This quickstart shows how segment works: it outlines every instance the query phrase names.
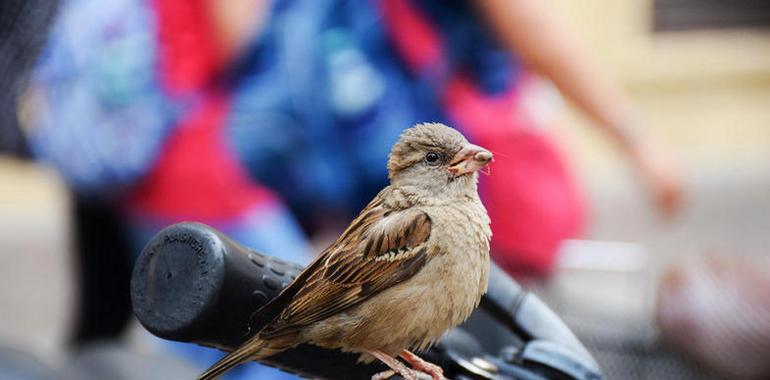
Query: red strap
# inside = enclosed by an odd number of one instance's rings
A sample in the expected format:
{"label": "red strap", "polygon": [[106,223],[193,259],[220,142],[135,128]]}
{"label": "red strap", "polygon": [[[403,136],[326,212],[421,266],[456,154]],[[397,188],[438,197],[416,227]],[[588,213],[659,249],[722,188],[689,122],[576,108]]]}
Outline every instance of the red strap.
{"label": "red strap", "polygon": [[130,202],[132,209],[144,214],[162,218],[172,218],[178,220],[202,220],[206,221],[225,220],[239,215],[260,203],[275,200],[274,196],[266,189],[253,184],[228,147],[225,137],[220,129],[228,110],[228,98],[220,95],[208,95],[198,109],[193,111],[175,127],[174,133],[169,138],[162,153],[150,174],[131,195]]}
{"label": "red strap", "polygon": [[154,0],[153,5],[157,16],[158,44],[158,54],[163,83],[167,91],[172,94],[200,90],[221,67],[223,63],[223,56],[221,47],[215,37],[214,28],[204,0]]}
{"label": "red strap", "polygon": [[200,102],[189,108],[174,127],[149,175],[129,196],[130,209],[145,215],[172,220],[203,220],[211,222],[233,218],[262,203],[277,200],[268,190],[253,183],[229,147],[223,130],[230,100],[228,96],[206,88],[211,78],[218,73],[224,63],[221,46],[215,37],[204,0],[153,0],[158,20],[158,52],[161,63],[159,69],[167,90],[172,94],[191,92],[201,95]]}
{"label": "red strap", "polygon": [[378,2],[383,16],[383,20],[392,40],[400,54],[412,71],[418,73],[430,68],[442,64],[445,55],[442,50],[443,42],[441,37],[419,12],[409,4],[408,0],[384,0]]}
{"label": "red strap", "polygon": [[[463,131],[475,137],[490,134],[501,133],[521,125],[523,113],[518,110],[518,92],[515,86],[505,93],[493,95],[483,94],[472,81],[458,73],[447,73],[451,76],[445,79],[446,83],[436,83],[436,89],[448,112],[451,119],[459,125]],[[425,15],[408,0],[381,0],[379,4],[386,29],[397,51],[414,75],[420,75],[447,67],[443,38]]]}

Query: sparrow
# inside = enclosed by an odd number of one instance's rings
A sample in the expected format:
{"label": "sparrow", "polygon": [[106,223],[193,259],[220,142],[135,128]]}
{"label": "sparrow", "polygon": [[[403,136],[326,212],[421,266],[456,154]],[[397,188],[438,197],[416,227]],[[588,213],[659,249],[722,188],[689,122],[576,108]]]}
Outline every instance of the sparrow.
{"label": "sparrow", "polygon": [[[444,379],[441,368],[420,358],[411,351],[425,349],[438,340],[445,331],[463,322],[477,306],[487,287],[489,264],[490,221],[477,190],[478,173],[492,161],[493,155],[488,150],[470,143],[456,130],[440,123],[421,123],[405,130],[392,148],[387,164],[390,183],[366,206],[341,235],[308,266],[274,299],[257,312],[272,319],[260,331],[201,375],[198,380],[214,379],[240,363],[262,359],[303,343],[360,354],[362,362],[381,361],[391,369],[375,375],[371,379],[385,379],[397,373],[407,380],[417,380],[418,370],[427,373],[434,379]],[[411,364],[409,369],[398,357]]]}

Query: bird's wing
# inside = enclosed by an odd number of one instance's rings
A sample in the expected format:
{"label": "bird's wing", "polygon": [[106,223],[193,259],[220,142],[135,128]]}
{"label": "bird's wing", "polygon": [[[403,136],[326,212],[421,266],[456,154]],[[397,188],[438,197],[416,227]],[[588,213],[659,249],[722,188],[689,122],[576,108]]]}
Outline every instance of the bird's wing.
{"label": "bird's wing", "polygon": [[418,272],[431,256],[426,242],[431,234],[431,219],[422,211],[411,209],[393,211],[384,206],[382,197],[378,196],[360,214],[334,244],[325,251],[270,305],[277,317],[258,334],[263,339],[290,333],[301,327],[309,325],[341,312],[368,299],[379,292],[408,279]]}
{"label": "bird's wing", "polygon": [[265,349],[269,349],[270,338],[288,335],[300,328],[322,320],[363,302],[384,289],[409,279],[421,269],[433,254],[426,245],[431,233],[431,219],[424,212],[410,208],[395,210],[385,205],[385,199],[389,192],[387,187],[367,206],[335,242],[317,258],[286,288],[274,299],[257,312],[261,319],[271,320],[260,332],[215,364],[200,376],[198,380],[212,380],[243,361],[265,356]]}

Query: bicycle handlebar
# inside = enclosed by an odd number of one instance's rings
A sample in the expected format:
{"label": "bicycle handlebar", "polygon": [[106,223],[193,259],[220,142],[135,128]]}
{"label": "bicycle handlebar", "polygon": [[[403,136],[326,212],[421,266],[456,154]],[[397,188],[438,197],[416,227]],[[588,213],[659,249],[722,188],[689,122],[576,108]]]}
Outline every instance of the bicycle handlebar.
{"label": "bicycle handlebar", "polygon": [[[252,336],[275,316],[254,313],[277,295],[303,268],[299,265],[261,254],[237,244],[223,234],[205,225],[196,223],[179,223],[162,230],[146,245],[135,266],[131,283],[131,294],[134,311],[139,321],[148,331],[161,338],[198,344],[230,351]],[[558,378],[577,379],[600,379],[600,373],[592,357],[560,319],[535,296],[523,290],[499,268],[492,264],[488,294],[483,297],[480,308],[527,344],[514,350],[505,360],[467,347],[478,347],[471,334],[456,330],[444,338],[440,344],[425,354],[428,358],[443,366],[449,375],[461,378],[501,379],[522,378],[544,378],[536,374],[558,374]],[[308,377],[335,379],[368,379],[372,374],[387,369],[378,363],[357,364],[358,355],[305,344],[264,359],[263,363]],[[521,376],[499,376],[496,372],[508,368],[523,371]],[[478,368],[472,361],[484,358],[492,363],[486,368]],[[532,373],[534,377],[523,376],[523,372]]]}

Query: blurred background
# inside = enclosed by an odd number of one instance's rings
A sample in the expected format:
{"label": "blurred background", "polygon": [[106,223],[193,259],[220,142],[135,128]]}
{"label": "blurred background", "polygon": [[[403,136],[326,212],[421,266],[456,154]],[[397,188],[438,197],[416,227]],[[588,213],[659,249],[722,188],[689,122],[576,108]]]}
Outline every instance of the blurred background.
{"label": "blurred background", "polygon": [[[633,131],[613,126],[602,128],[602,113],[556,90],[571,86],[540,82],[526,102],[535,123],[547,125],[546,134],[562,154],[585,198],[584,225],[571,236],[562,236],[550,259],[508,263],[508,268],[556,310],[595,354],[608,379],[769,378],[770,368],[764,359],[770,356],[770,61],[770,4],[752,0],[551,0],[548,9],[581,45],[600,75],[622,91],[633,108]],[[63,119],[57,100],[80,88],[54,85],[73,76],[61,68],[87,54],[77,49],[90,38],[56,38],[70,25],[99,19],[99,7],[85,2],[35,3],[3,5],[1,18],[28,17],[27,34],[10,34],[2,67],[29,66],[31,79],[7,87],[3,97],[21,96],[8,112],[18,113],[26,138],[4,131],[7,153],[0,157],[0,346],[11,353],[28,354],[52,372],[95,373],[81,370],[98,362],[121,363],[126,369],[101,369],[129,380],[131,363],[162,366],[174,362],[173,373],[195,374],[203,363],[181,359],[213,357],[181,352],[150,337],[130,318],[98,331],[88,331],[87,313],[121,313],[120,306],[82,306],[94,299],[126,297],[127,287],[94,295],[83,287],[106,287],[127,275],[131,260],[152,233],[170,222],[191,219],[207,221],[236,236],[263,236],[240,239],[272,255],[281,249],[290,260],[305,262],[344,226],[352,212],[384,181],[384,168],[330,164],[331,169],[313,168],[315,174],[341,168],[374,174],[346,179],[362,185],[345,190],[327,189],[334,208],[312,209],[281,191],[296,184],[267,184],[263,190],[223,185],[207,193],[189,194],[192,204],[213,193],[212,205],[186,212],[187,204],[173,197],[174,190],[188,185],[156,174],[132,175],[143,162],[158,162],[155,153],[142,153],[135,143],[151,152],[192,149],[197,160],[216,154],[212,169],[227,167],[232,160],[243,162],[252,178],[274,174],[262,171],[249,145],[223,155],[215,148],[189,141],[218,139],[211,134],[167,140],[175,125],[203,123],[217,116],[178,116],[203,103],[201,112],[217,114],[218,95],[194,89],[211,78],[195,79],[203,65],[228,73],[250,72],[242,77],[224,75],[223,81],[256,81],[269,88],[273,65],[260,63],[259,36],[275,35],[274,19],[291,26],[292,17],[270,18],[291,7],[240,2],[242,9],[191,8],[187,17],[198,21],[184,24],[184,2],[160,1],[153,3],[159,16],[142,21],[142,11],[130,12],[130,28],[151,30],[159,25],[177,25],[177,29],[160,27],[157,35],[206,34],[193,30],[206,17],[238,20],[230,31],[222,31],[221,62],[197,61],[188,51],[207,48],[189,41],[176,47],[160,65],[180,64],[160,79],[174,99],[171,106],[148,95],[146,103],[130,111],[143,116],[97,117],[63,133],[86,133],[93,120],[116,126],[151,119],[146,128],[135,128],[126,134],[159,136],[151,142],[137,137],[124,145],[119,132],[109,135],[112,160],[134,161],[114,183],[141,182],[117,211],[99,204],[113,202],[112,196],[93,195],[97,186],[66,171],[67,154],[48,153],[57,137],[35,135]],[[675,177],[675,200],[666,204],[656,187],[670,178],[648,180],[644,167],[659,163],[638,164],[615,140],[642,134],[667,153],[662,176]],[[249,133],[270,135],[303,123],[301,116],[290,122],[272,116],[249,118],[249,107],[244,108],[245,121],[226,124],[223,135],[248,143]],[[395,129],[369,139],[382,142],[382,148],[360,150],[380,152],[371,167],[383,164],[389,145],[410,117],[391,119]],[[116,86],[145,82],[143,75],[104,67],[104,71],[116,77],[131,74]],[[218,225],[227,215],[219,207],[250,208],[252,200],[257,210]],[[329,52],[347,45],[345,38],[326,38]],[[94,258],[107,246],[118,251],[119,259]],[[234,104],[260,102],[265,93],[237,98]],[[126,57],[121,63],[142,68],[146,57]],[[189,167],[190,158],[163,163],[164,168]],[[48,103],[37,101],[36,90],[50,86]],[[144,34],[138,31],[123,43],[141,45]],[[57,48],[45,44],[64,45],[73,58],[58,57]],[[269,123],[274,129],[250,131],[250,123]],[[116,9],[139,9],[132,1],[120,1]],[[230,206],[225,195],[233,192],[241,202]],[[317,176],[319,189],[335,175]],[[266,242],[264,236],[280,236],[282,244]],[[518,39],[499,38],[527,51]],[[82,241],[104,232],[106,241]],[[67,8],[90,10],[75,18]],[[340,70],[353,69],[362,69],[345,60]],[[368,81],[370,92],[379,92],[376,81]],[[125,192],[106,185],[101,192]],[[38,162],[54,155],[54,165]],[[94,50],[103,45],[95,43],[81,47]],[[81,112],[89,113],[92,108],[72,106]],[[504,161],[491,175],[506,170]],[[338,81],[329,73],[330,89]],[[273,197],[287,201],[261,203]],[[489,20],[505,36],[505,28]],[[121,248],[111,247],[118,238]]]}

